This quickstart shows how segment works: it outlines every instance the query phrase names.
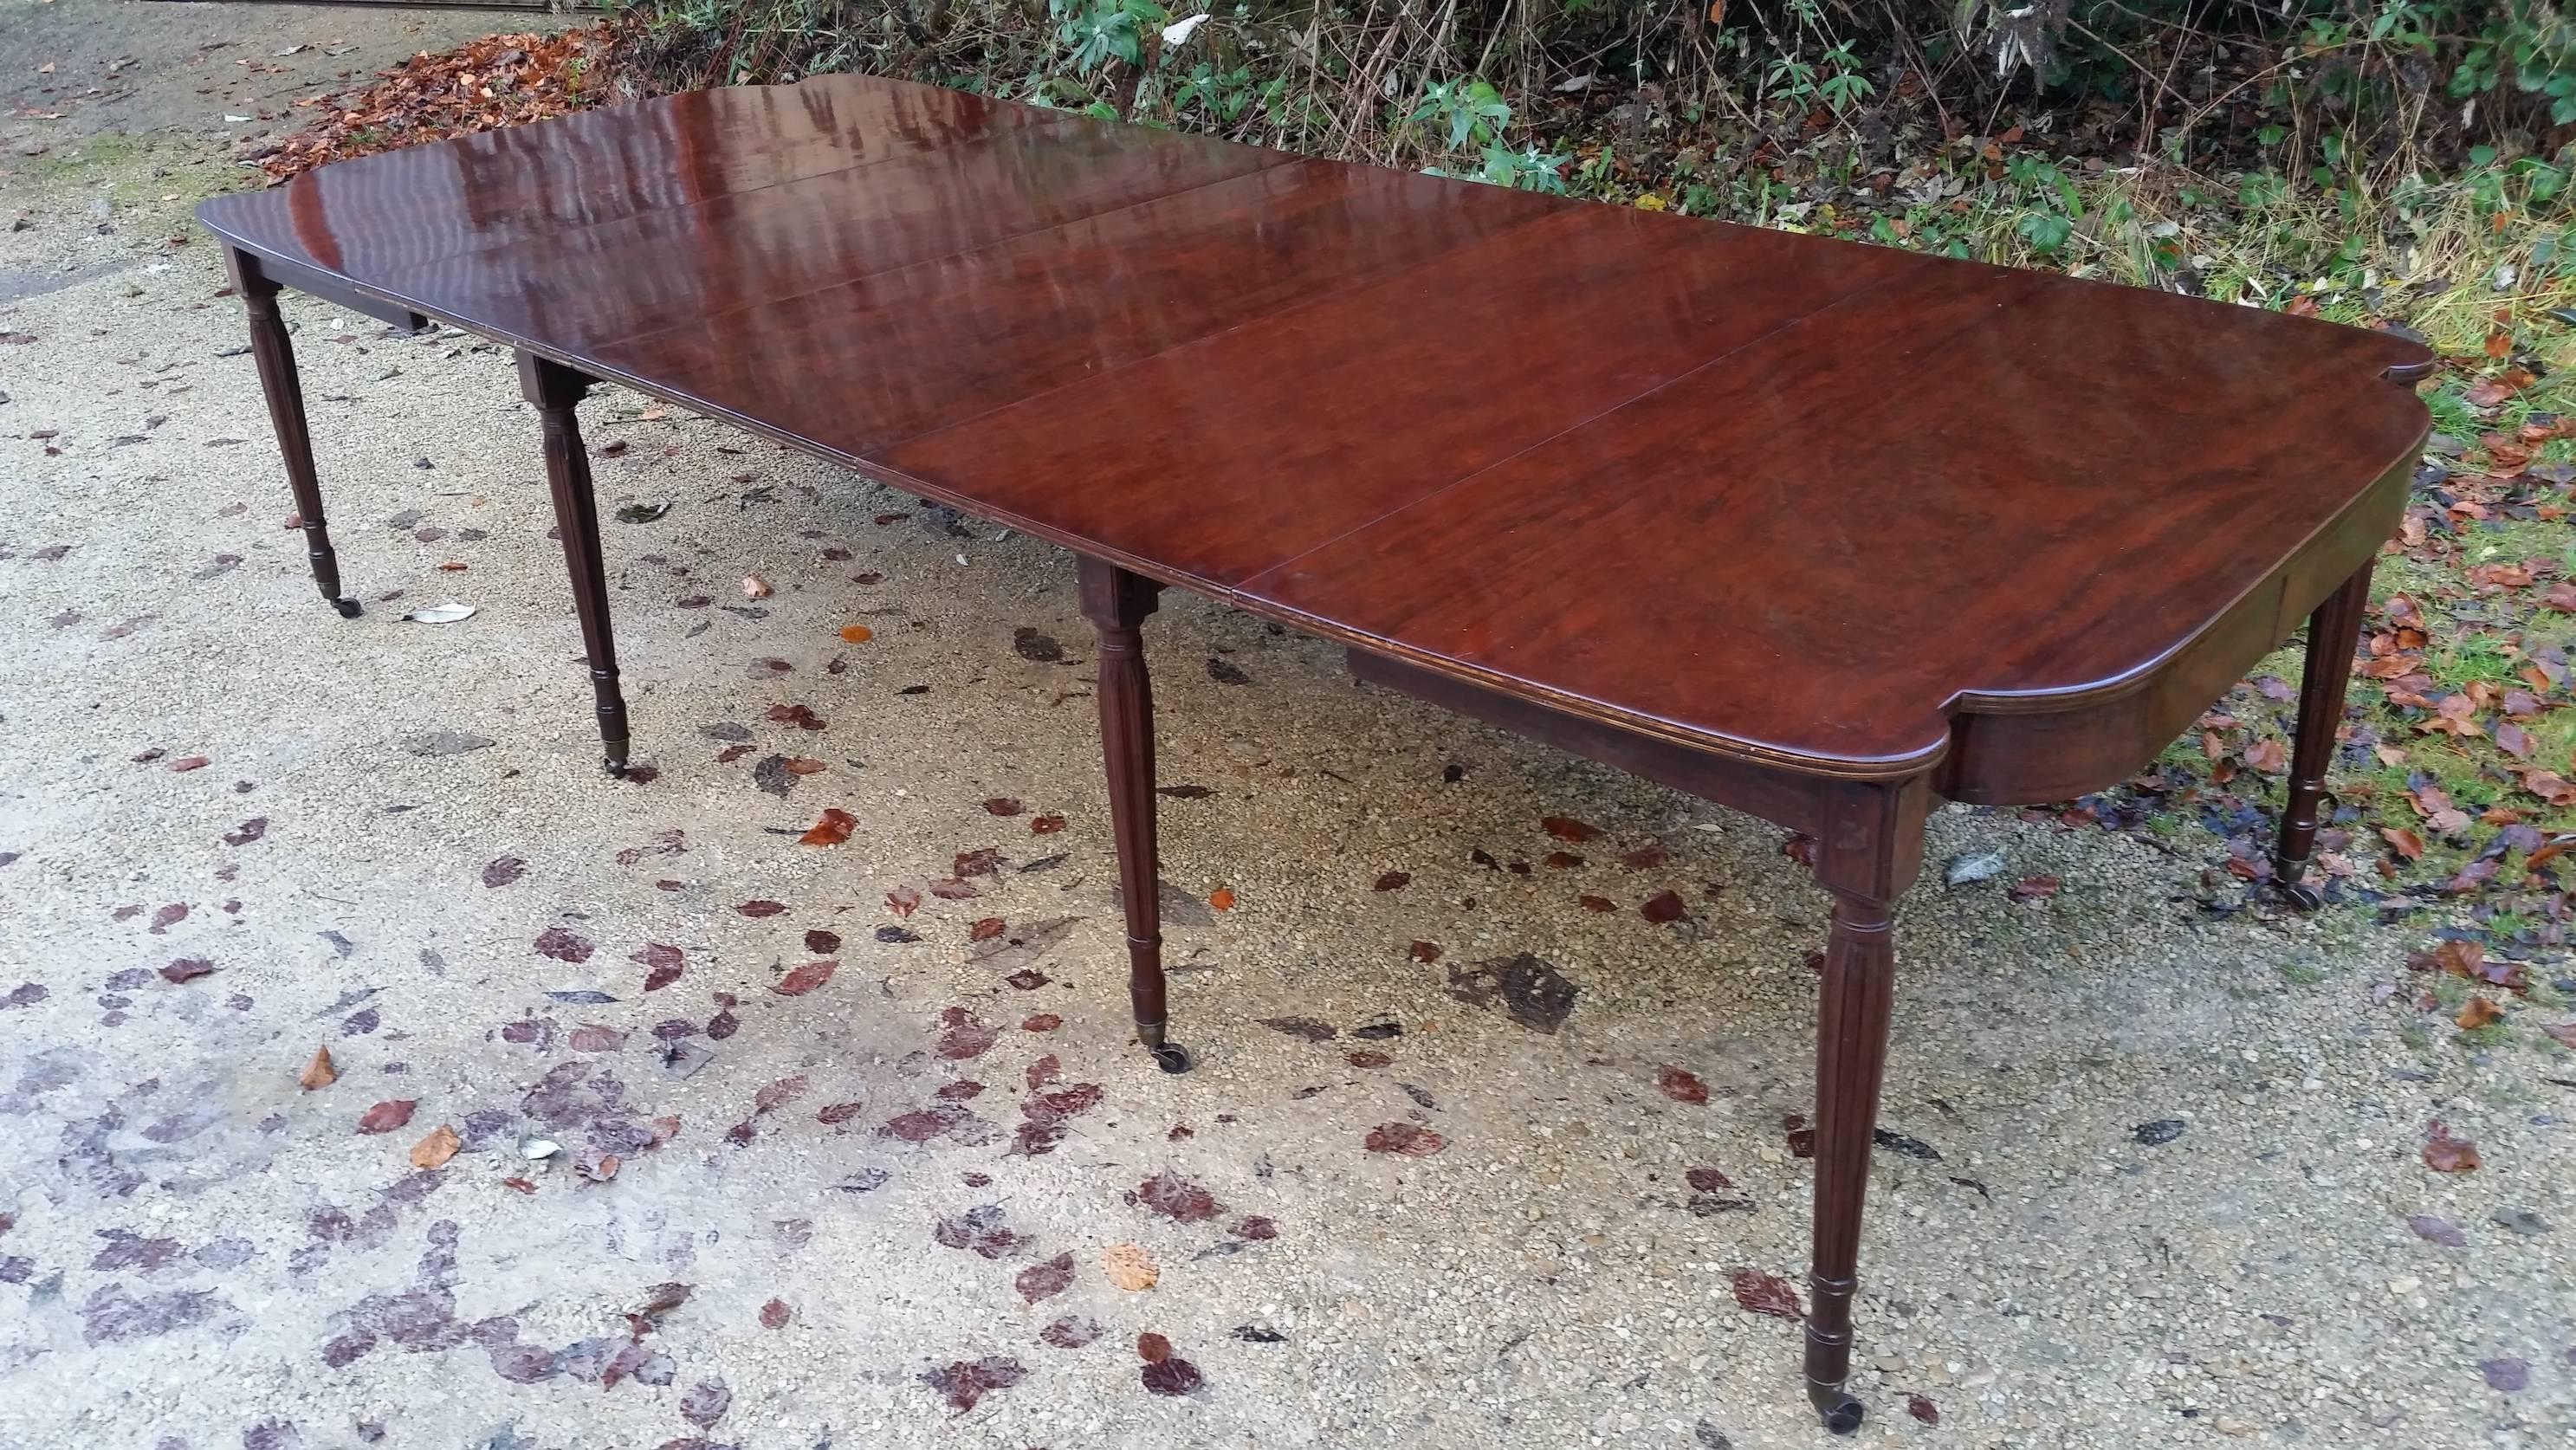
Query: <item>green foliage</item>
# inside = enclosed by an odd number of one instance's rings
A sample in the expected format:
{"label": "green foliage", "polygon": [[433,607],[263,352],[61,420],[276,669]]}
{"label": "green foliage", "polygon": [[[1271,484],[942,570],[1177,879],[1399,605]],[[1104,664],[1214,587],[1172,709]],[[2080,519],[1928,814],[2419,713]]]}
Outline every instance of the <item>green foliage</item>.
{"label": "green foliage", "polygon": [[1492,146],[1511,116],[1511,108],[1488,82],[1479,77],[1462,77],[1430,84],[1409,118],[1417,122],[1429,120],[1447,133],[1446,149],[1457,150],[1473,144],[1481,148]]}
{"label": "green foliage", "polygon": [[1058,22],[1057,39],[1076,75],[1088,76],[1113,59],[1134,67],[1143,64],[1145,35],[1162,27],[1169,19],[1168,12],[1152,0],[1049,0],[1049,13]]}

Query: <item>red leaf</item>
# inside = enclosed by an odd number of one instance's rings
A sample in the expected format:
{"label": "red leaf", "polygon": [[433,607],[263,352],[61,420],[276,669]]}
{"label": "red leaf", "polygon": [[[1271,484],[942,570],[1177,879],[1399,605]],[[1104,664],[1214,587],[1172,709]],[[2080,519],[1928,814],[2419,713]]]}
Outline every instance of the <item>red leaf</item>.
{"label": "red leaf", "polygon": [[1073,1281],[1073,1255],[1068,1252],[1020,1272],[1014,1279],[1014,1286],[1025,1302],[1032,1304],[1064,1291]]}
{"label": "red leaf", "polygon": [[1222,1206],[1202,1187],[1167,1171],[1140,1184],[1137,1191],[1138,1202],[1181,1223],[1201,1222],[1216,1217]]}
{"label": "red leaf", "polygon": [[983,804],[984,808],[989,814],[999,817],[1012,817],[1021,814],[1023,810],[1022,802],[1017,799],[997,797],[987,799]]}
{"label": "red leaf", "polygon": [[1599,829],[1576,819],[1558,816],[1550,816],[1542,819],[1542,826],[1548,834],[1561,840],[1578,843],[1590,840],[1600,835]]}
{"label": "red leaf", "polygon": [[1617,904],[1609,898],[1591,894],[1585,894],[1578,897],[1578,903],[1587,910],[1597,913],[1606,913],[1616,911]]}
{"label": "red leaf", "polygon": [[1731,1276],[1734,1295],[1740,1306],[1749,1312],[1776,1316],[1795,1320],[1804,1317],[1796,1293],[1788,1283],[1779,1277],[1749,1268],[1733,1270]]}
{"label": "red leaf", "polygon": [[742,915],[756,919],[774,916],[782,913],[787,909],[784,904],[773,900],[756,899],[739,904],[735,909]]}
{"label": "red leaf", "polygon": [[1387,892],[1399,889],[1408,884],[1411,879],[1409,873],[1399,870],[1389,870],[1376,879],[1373,889],[1378,892]]}
{"label": "red leaf", "polygon": [[1912,1417],[1927,1425],[1938,1425],[1940,1418],[1937,1408],[1931,1400],[1919,1394],[1908,1395],[1908,1409]]}
{"label": "red leaf", "polygon": [[1066,820],[1062,815],[1048,814],[1033,818],[1030,826],[1032,834],[1044,835],[1059,832],[1065,828]]}
{"label": "red leaf", "polygon": [[216,970],[210,960],[199,958],[180,958],[159,969],[159,975],[173,984],[180,984],[211,974]]}
{"label": "red leaf", "polygon": [[522,877],[527,866],[523,859],[511,856],[505,856],[493,860],[482,869],[481,876],[482,883],[489,888],[497,888],[513,883]]}
{"label": "red leaf", "polygon": [[1686,904],[1679,894],[1671,890],[1665,890],[1656,894],[1640,905],[1641,914],[1650,922],[1657,924],[1667,924],[1680,919],[1687,914]]}
{"label": "red leaf", "polygon": [[759,1321],[764,1327],[774,1330],[784,1328],[791,1320],[791,1308],[782,1300],[774,1298],[765,1303],[759,1312]]}
{"label": "red leaf", "polygon": [[887,908],[899,919],[908,918],[920,905],[922,898],[918,891],[908,886],[900,886],[888,892],[886,898]]}
{"label": "red leaf", "polygon": [[1410,959],[1418,963],[1429,964],[1436,963],[1443,954],[1442,948],[1437,944],[1426,941],[1416,940],[1411,943],[1408,952]]}
{"label": "red leaf", "polygon": [[827,959],[803,963],[787,972],[772,988],[777,994],[789,996],[801,996],[827,983],[837,968],[837,961]]}
{"label": "red leaf", "polygon": [[1141,1371],[1141,1381],[1148,1391],[1157,1395],[1173,1397],[1185,1396],[1199,1389],[1204,1383],[1203,1375],[1189,1360],[1170,1356],[1160,1361],[1146,1364]]}
{"label": "red leaf", "polygon": [[595,951],[594,944],[566,927],[554,926],[546,929],[535,939],[534,948],[539,955],[570,963],[585,963]]}
{"label": "red leaf", "polygon": [[970,941],[979,942],[990,940],[1001,936],[1006,929],[1006,919],[998,917],[989,917],[973,922],[970,927]]}
{"label": "red leaf", "polygon": [[1703,1082],[1690,1072],[1677,1066],[1667,1065],[1659,1069],[1658,1086],[1664,1095],[1677,1102],[1700,1104],[1708,1101],[1709,1093]]}
{"label": "red leaf", "polygon": [[367,1134],[378,1134],[394,1131],[406,1125],[410,1119],[416,1106],[416,1100],[386,1100],[373,1105],[359,1119],[358,1131]]}
{"label": "red leaf", "polygon": [[838,808],[826,808],[817,823],[799,838],[799,844],[813,846],[830,846],[846,843],[856,824],[853,814]]}

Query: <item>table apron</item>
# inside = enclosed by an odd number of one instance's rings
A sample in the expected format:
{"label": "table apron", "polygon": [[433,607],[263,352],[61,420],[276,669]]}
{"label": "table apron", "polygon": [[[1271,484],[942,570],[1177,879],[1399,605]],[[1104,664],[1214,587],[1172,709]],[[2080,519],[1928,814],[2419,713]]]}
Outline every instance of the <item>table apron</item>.
{"label": "table apron", "polygon": [[1952,717],[1950,749],[1936,773],[1933,788],[1947,799],[1986,805],[2040,804],[2070,799],[2115,785],[2145,766],[2302,625],[2312,612],[2377,553],[2398,528],[2412,479],[2411,456],[2203,632],[2152,670],[2140,684],[2113,696],[2051,708],[2037,700],[2025,709],[1964,707]]}

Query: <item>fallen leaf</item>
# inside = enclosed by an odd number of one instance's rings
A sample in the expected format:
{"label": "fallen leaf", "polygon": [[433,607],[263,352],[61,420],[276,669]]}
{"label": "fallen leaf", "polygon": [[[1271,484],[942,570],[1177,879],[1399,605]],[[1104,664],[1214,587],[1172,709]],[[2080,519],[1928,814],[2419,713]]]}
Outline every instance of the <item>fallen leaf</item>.
{"label": "fallen leaf", "polygon": [[1033,1304],[1063,1291],[1071,1285],[1074,1273],[1074,1261],[1072,1253],[1068,1251],[1019,1273],[1014,1280],[1014,1287],[1025,1302]]}
{"label": "fallen leaf", "polygon": [[2473,1171],[2480,1166],[2479,1153],[2473,1141],[2451,1137],[2444,1123],[2436,1120],[2430,1127],[2421,1160],[2434,1172],[2453,1173]]}
{"label": "fallen leaf", "polygon": [[1577,819],[1558,816],[1550,816],[1542,819],[1542,826],[1548,834],[1562,840],[1578,843],[1590,840],[1601,834],[1599,829]]}
{"label": "fallen leaf", "polygon": [[2448,1247],[2466,1247],[2467,1241],[2464,1232],[2449,1220],[2425,1215],[2408,1216],[2406,1221],[2410,1229],[2421,1239]]}
{"label": "fallen leaf", "polygon": [[2380,834],[2403,860],[2413,861],[2420,858],[2426,848],[2422,838],[2414,831],[2401,828],[2381,827]]}
{"label": "fallen leaf", "polygon": [[1438,1133],[1407,1120],[1381,1124],[1368,1131],[1364,1145],[1368,1151],[1418,1158],[1431,1156],[1445,1149],[1445,1139]]}
{"label": "fallen leaf", "polygon": [[1657,893],[1641,904],[1640,911],[1646,920],[1659,925],[1668,924],[1681,919],[1687,914],[1687,905],[1677,892],[1666,890]]}
{"label": "fallen leaf", "polygon": [[1223,1207],[1204,1188],[1174,1173],[1167,1171],[1139,1184],[1136,1194],[1139,1203],[1180,1223],[1201,1222],[1216,1216]]}
{"label": "fallen leaf", "polygon": [[772,990],[781,996],[801,996],[827,983],[837,969],[837,960],[818,960],[804,963],[790,970],[774,984]]}
{"label": "fallen leaf", "polygon": [[764,580],[756,575],[747,575],[740,581],[740,590],[744,597],[755,600],[770,597],[773,592],[772,587]]}
{"label": "fallen leaf", "polygon": [[378,1134],[397,1130],[408,1123],[416,1106],[416,1100],[386,1100],[378,1103],[366,1110],[359,1120],[359,1132],[367,1134]]}
{"label": "fallen leaf", "polygon": [[442,1167],[454,1157],[460,1148],[460,1140],[452,1127],[442,1124],[413,1146],[409,1153],[409,1160],[415,1168],[426,1171]]}
{"label": "fallen leaf", "polygon": [[442,624],[460,622],[477,614],[477,608],[452,601],[439,604],[418,609],[400,616],[403,621],[431,624]]}
{"label": "fallen leaf", "polygon": [[783,1300],[772,1298],[764,1304],[759,1312],[759,1322],[766,1328],[773,1330],[784,1328],[790,1321],[791,1309]]}
{"label": "fallen leaf", "polygon": [[210,974],[216,970],[209,960],[200,958],[180,958],[159,969],[159,975],[173,984],[181,984]]}
{"label": "fallen leaf", "polygon": [[1025,1369],[1015,1361],[999,1356],[988,1356],[975,1362],[959,1361],[926,1371],[920,1376],[921,1380],[943,1396],[950,1407],[961,1413],[974,1409],[984,1394],[1017,1385],[1025,1375]]}
{"label": "fallen leaf", "polygon": [[839,632],[839,637],[846,642],[854,644],[868,642],[873,636],[873,632],[868,626],[854,623],[843,627]]}
{"label": "fallen leaf", "polygon": [[2505,1014],[2488,997],[2472,994],[2454,1019],[2455,1025],[2465,1031],[2484,1027],[2503,1019]]}
{"label": "fallen leaf", "polygon": [[1411,878],[1409,873],[1399,870],[1389,870],[1376,879],[1372,888],[1378,892],[1387,892],[1399,889],[1409,883]]}
{"label": "fallen leaf", "polygon": [[845,843],[850,837],[856,823],[855,817],[847,811],[837,808],[826,808],[817,823],[799,838],[799,844],[811,846],[833,846]]}
{"label": "fallen leaf", "polygon": [[1031,820],[1031,833],[1040,835],[1056,833],[1064,829],[1066,823],[1065,816],[1051,815],[1039,815]]}
{"label": "fallen leaf", "polygon": [[329,1086],[336,1081],[338,1073],[326,1046],[318,1048],[313,1058],[299,1075],[297,1080],[300,1088],[305,1091],[314,1091]]}
{"label": "fallen leaf", "polygon": [[1667,1065],[1660,1069],[1658,1076],[1658,1087],[1665,1096],[1677,1102],[1700,1104],[1708,1101],[1709,1093],[1703,1082],[1692,1073],[1677,1066]]}
{"label": "fallen leaf", "polygon": [[1188,1360],[1176,1357],[1168,1357],[1157,1362],[1147,1363],[1140,1372],[1142,1385],[1150,1392],[1157,1395],[1174,1397],[1185,1396],[1201,1388],[1204,1382],[1203,1376],[1196,1366]]}
{"label": "fallen leaf", "polygon": [[1116,1243],[1103,1250],[1102,1265],[1105,1277],[1117,1288],[1131,1292],[1140,1292],[1153,1288],[1158,1280],[1158,1269],[1149,1255],[1142,1247],[1129,1243]]}
{"label": "fallen leaf", "polygon": [[1796,1320],[1804,1317],[1796,1293],[1788,1283],[1779,1277],[1750,1268],[1740,1268],[1730,1272],[1734,1296],[1741,1307],[1750,1312]]}
{"label": "fallen leaf", "polygon": [[1230,910],[1235,903],[1235,895],[1229,887],[1221,886],[1211,893],[1208,899],[1211,907],[1219,911]]}

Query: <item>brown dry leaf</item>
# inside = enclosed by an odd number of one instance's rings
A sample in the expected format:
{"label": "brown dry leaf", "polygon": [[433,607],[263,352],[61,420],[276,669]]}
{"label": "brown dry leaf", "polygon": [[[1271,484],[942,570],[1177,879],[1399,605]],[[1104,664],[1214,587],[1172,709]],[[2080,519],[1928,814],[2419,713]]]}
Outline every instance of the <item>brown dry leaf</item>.
{"label": "brown dry leaf", "polygon": [[2248,747],[2243,756],[2246,765],[2260,773],[2278,775],[2288,768],[2288,752],[2278,739],[2265,738]]}
{"label": "brown dry leaf", "polygon": [[748,599],[756,600],[771,597],[773,588],[763,579],[756,575],[745,575],[740,584],[741,593]]}
{"label": "brown dry leaf", "polygon": [[300,1088],[305,1091],[314,1091],[329,1086],[336,1081],[338,1073],[326,1046],[318,1048],[313,1058],[299,1075],[297,1080]]}
{"label": "brown dry leaf", "polygon": [[1230,887],[1220,886],[1209,896],[1209,903],[1212,908],[1219,911],[1231,910],[1235,903],[1235,896]]}
{"label": "brown dry leaf", "polygon": [[1158,1269],[1145,1249],[1133,1244],[1120,1243],[1109,1246],[1102,1254],[1102,1264],[1105,1277],[1117,1288],[1131,1292],[1140,1292],[1153,1288],[1158,1281]]}
{"label": "brown dry leaf", "polygon": [[1381,1124],[1368,1131],[1364,1145],[1368,1151],[1416,1158],[1427,1157],[1439,1152],[1446,1146],[1444,1138],[1436,1132],[1411,1122],[1397,1121]]}
{"label": "brown dry leaf", "polygon": [[608,92],[605,86],[581,84],[585,70],[591,74],[610,43],[606,26],[547,36],[527,33],[486,36],[452,51],[417,53],[374,85],[331,106],[327,92],[297,101],[297,107],[320,108],[315,124],[261,159],[260,166],[272,178],[285,179],[325,162],[581,110]]}
{"label": "brown dry leaf", "polygon": [[813,846],[833,846],[845,843],[850,837],[856,823],[853,814],[838,808],[826,808],[817,823],[799,838],[799,844]]}
{"label": "brown dry leaf", "polygon": [[461,1145],[458,1136],[451,1126],[442,1124],[412,1147],[408,1156],[414,1167],[426,1171],[442,1167],[456,1155]]}
{"label": "brown dry leaf", "polygon": [[2486,996],[2472,995],[2454,1019],[2455,1025],[2464,1031],[2477,1029],[2502,1020],[2505,1014]]}
{"label": "brown dry leaf", "polygon": [[2402,859],[2413,861],[2421,857],[2425,848],[2422,838],[2414,831],[2401,828],[2383,827],[2380,832],[2383,837]]}
{"label": "brown dry leaf", "polygon": [[2564,1024],[2548,1025],[2542,1028],[2543,1033],[2565,1047],[2576,1050],[2576,1021]]}
{"label": "brown dry leaf", "polygon": [[839,637],[846,642],[854,644],[868,642],[873,636],[873,631],[867,626],[855,623],[843,627],[839,632]]}
{"label": "brown dry leaf", "polygon": [[397,1130],[408,1123],[416,1106],[416,1100],[386,1100],[373,1105],[359,1119],[359,1132],[369,1134],[378,1134]]}
{"label": "brown dry leaf", "polygon": [[2443,1123],[2437,1119],[2431,1126],[2421,1159],[2434,1172],[2453,1173],[2473,1171],[2480,1167],[2478,1151],[2473,1141],[2452,1137]]}

